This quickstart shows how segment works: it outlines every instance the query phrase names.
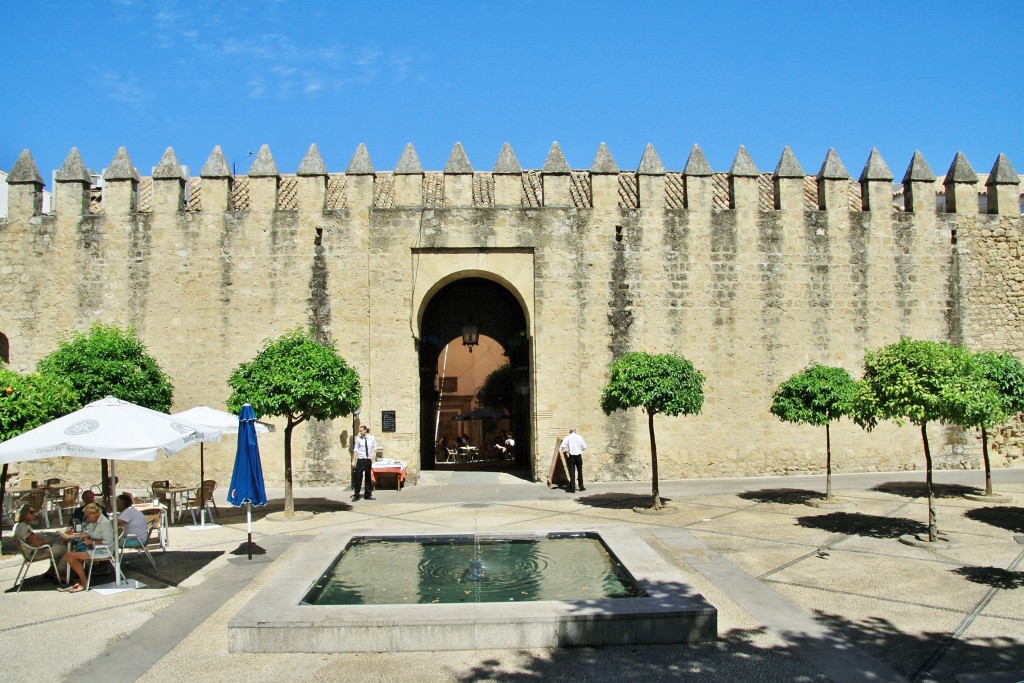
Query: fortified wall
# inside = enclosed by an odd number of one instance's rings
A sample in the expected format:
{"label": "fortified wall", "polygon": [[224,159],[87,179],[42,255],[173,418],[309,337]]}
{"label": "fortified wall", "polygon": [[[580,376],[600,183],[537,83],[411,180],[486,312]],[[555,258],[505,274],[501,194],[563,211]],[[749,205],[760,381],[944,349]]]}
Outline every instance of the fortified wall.
{"label": "fortified wall", "polygon": [[[169,148],[150,178],[140,178],[124,147],[108,165],[101,192],[92,188],[84,162],[74,148],[57,174],[53,213],[41,214],[42,179],[27,149],[9,174],[9,218],[0,221],[0,332],[8,341],[11,367],[28,372],[67,333],[98,321],[133,325],[175,384],[175,411],[202,404],[223,408],[230,371],[255,355],[263,341],[305,324],[330,341],[361,375],[365,399],[360,419],[374,430],[389,457],[403,458],[418,473],[432,406],[420,378],[433,373],[424,310],[443,287],[471,276],[503,286],[523,308],[525,421],[529,468],[544,479],[555,440],[576,425],[589,443],[586,468],[591,479],[645,479],[651,473],[646,418],[639,410],[605,416],[597,405],[611,359],[626,351],[674,352],[690,359],[708,377],[701,415],[656,420],[662,478],[821,472],[824,466],[824,431],[782,423],[768,412],[774,387],[811,362],[839,365],[860,376],[864,352],[908,335],[1024,354],[1020,180],[1003,154],[981,180],[961,153],[939,180],[919,153],[912,158],[896,194],[891,171],[875,149],[855,181],[832,149],[815,175],[808,175],[787,147],[773,173],[760,172],[742,146],[728,173],[714,172],[697,145],[680,173],[667,171],[651,145],[635,171],[622,171],[602,143],[589,170],[573,170],[555,143],[541,170],[523,170],[507,143],[490,173],[475,171],[458,143],[442,172],[425,172],[410,144],[393,171],[378,171],[361,144],[344,173],[329,172],[314,144],[294,174],[282,174],[264,145],[245,176],[235,176],[217,147],[196,177],[187,178]],[[885,424],[870,434],[843,422],[831,432],[836,471],[923,469],[919,431]],[[296,429],[293,458],[297,484],[347,483],[351,418]],[[933,427],[931,434],[941,467],[977,467],[977,435]],[[118,467],[129,486],[160,478],[196,479],[195,459],[181,454],[154,464]],[[281,485],[282,430],[260,439],[268,485]],[[227,483],[234,450],[217,444],[206,450],[208,476]],[[1020,464],[1021,443],[1012,429],[996,438],[996,466]],[[49,466],[90,474],[94,466],[71,461]],[[395,432],[379,431],[384,410],[396,412]]]}

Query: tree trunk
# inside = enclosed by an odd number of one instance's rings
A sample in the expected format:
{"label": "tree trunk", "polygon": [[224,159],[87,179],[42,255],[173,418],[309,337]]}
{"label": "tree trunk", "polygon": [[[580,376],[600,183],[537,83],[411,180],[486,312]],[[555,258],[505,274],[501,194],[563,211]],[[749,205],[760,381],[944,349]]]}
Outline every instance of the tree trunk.
{"label": "tree trunk", "polygon": [[988,447],[987,442],[987,429],[982,425],[981,430],[983,452],[983,459],[985,471],[985,495],[989,496],[993,495],[992,481]]}
{"label": "tree trunk", "polygon": [[926,423],[922,423],[921,428],[926,464],[926,481],[928,497],[928,532],[929,542],[938,542],[938,533],[935,508],[935,503],[932,479],[932,461],[926,429]]}
{"label": "tree trunk", "polygon": [[826,500],[832,499],[831,474],[831,456],[830,433],[830,428],[827,422],[825,426],[826,430],[826,492],[825,496]]}
{"label": "tree trunk", "polygon": [[[6,490],[9,464],[5,463],[2,467],[2,471],[0,471],[0,501],[6,501]],[[0,543],[1,545],[3,536],[2,531],[2,520],[0,520]]]}
{"label": "tree trunk", "polygon": [[284,515],[293,515],[295,511],[293,495],[292,478],[291,441],[293,428],[296,425],[289,416],[284,435],[285,439],[284,444],[284,466],[285,488]]}
{"label": "tree trunk", "polygon": [[657,451],[654,424],[654,412],[648,410],[648,417],[652,464],[652,508],[659,511],[662,507],[662,502],[660,498],[658,478],[658,472]]}
{"label": "tree trunk", "polygon": [[110,494],[110,479],[107,459],[101,459],[101,498],[104,509],[109,512],[114,509],[111,505]]}

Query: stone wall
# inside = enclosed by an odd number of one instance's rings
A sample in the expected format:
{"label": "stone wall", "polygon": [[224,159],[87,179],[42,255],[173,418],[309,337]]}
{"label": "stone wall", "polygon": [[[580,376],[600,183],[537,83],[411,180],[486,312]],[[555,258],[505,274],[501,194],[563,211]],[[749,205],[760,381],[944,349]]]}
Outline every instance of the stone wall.
{"label": "stone wall", "polygon": [[[893,206],[892,174],[874,150],[857,182],[832,150],[816,175],[806,175],[787,147],[774,173],[759,173],[742,148],[729,173],[714,173],[696,146],[682,173],[667,172],[650,146],[636,172],[622,172],[602,145],[589,172],[572,170],[555,144],[542,171],[523,171],[507,145],[490,173],[474,172],[458,145],[444,172],[424,172],[410,144],[394,172],[378,172],[361,146],[344,173],[328,173],[314,145],[294,175],[282,175],[264,146],[246,177],[233,178],[218,148],[196,178],[183,178],[171,149],[150,178],[139,178],[123,147],[108,168],[99,203],[76,150],[57,175],[56,212],[43,216],[38,198],[43,184],[27,151],[10,175],[9,219],[0,222],[0,331],[10,339],[12,368],[26,372],[66,334],[97,321],[132,324],[175,383],[175,411],[202,404],[223,408],[230,371],[253,356],[265,340],[308,324],[320,338],[331,339],[364,380],[362,420],[377,429],[381,410],[396,410],[397,432],[377,435],[389,456],[405,458],[417,473],[420,441],[419,345],[423,309],[442,285],[461,277],[484,277],[503,284],[523,306],[531,345],[532,452],[534,476],[544,478],[554,442],[575,424],[589,442],[587,471],[593,479],[644,479],[650,472],[646,417],[639,411],[605,416],[597,405],[610,359],[625,351],[673,352],[689,357],[708,378],[702,415],[656,419],[661,476],[669,478],[820,472],[824,464],[824,431],[784,424],[768,413],[773,388],[812,361],[842,366],[859,376],[864,351],[906,336],[967,342],[972,348],[1024,352],[1019,306],[1024,301],[1019,183],[1002,155],[988,177],[988,214],[977,214],[977,177],[959,154],[941,186],[918,154],[911,162],[902,186],[903,207]],[[918,431],[885,424],[870,435],[845,422],[832,430],[837,472],[923,468]],[[293,442],[296,482],[307,485],[345,483],[352,419],[301,426]],[[130,486],[155,479],[195,480],[198,460],[186,452],[152,465],[124,465],[118,471]],[[977,467],[977,436],[935,427],[941,467]],[[283,429],[260,440],[269,485],[282,482]],[[228,483],[234,440],[207,447],[207,476]],[[1020,463],[1019,425],[996,436],[1000,464]],[[46,470],[91,482],[93,464],[60,460]],[[935,213],[935,191],[945,192],[947,213]],[[25,473],[45,466],[24,464]]]}

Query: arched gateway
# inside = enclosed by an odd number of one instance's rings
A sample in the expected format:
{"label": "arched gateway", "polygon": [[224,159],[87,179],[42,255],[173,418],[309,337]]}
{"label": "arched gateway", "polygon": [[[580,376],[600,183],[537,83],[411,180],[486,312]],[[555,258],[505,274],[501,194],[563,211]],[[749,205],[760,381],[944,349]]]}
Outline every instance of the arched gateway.
{"label": "arched gateway", "polygon": [[[531,431],[530,386],[531,351],[526,318],[522,305],[504,285],[483,277],[462,277],[440,287],[425,304],[420,324],[419,348],[420,386],[420,470],[438,467],[473,468],[528,469],[531,463],[530,440]],[[500,371],[502,389],[491,404],[484,406],[475,397],[490,373]],[[456,416],[465,415],[475,408],[488,408],[508,415],[504,419],[482,412],[479,419],[455,420]],[[506,452],[494,445],[507,431],[515,435],[516,446]],[[455,444],[456,436],[465,437],[470,451],[458,452]]]}

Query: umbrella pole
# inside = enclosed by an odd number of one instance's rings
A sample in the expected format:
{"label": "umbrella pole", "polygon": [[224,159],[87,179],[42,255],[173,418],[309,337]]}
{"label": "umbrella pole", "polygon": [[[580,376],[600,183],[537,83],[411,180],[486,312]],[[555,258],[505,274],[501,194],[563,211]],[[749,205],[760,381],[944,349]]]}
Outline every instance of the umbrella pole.
{"label": "umbrella pole", "polygon": [[201,453],[200,458],[200,494],[202,502],[201,513],[201,525],[199,526],[205,527],[205,517],[206,503],[204,495],[205,492],[204,487],[205,474],[204,461],[204,442],[200,442]]}
{"label": "umbrella pole", "polygon": [[119,544],[119,517],[116,510],[116,485],[117,485],[115,460],[110,460],[111,480],[111,486],[114,498],[113,528],[114,532],[114,546],[113,550],[115,574],[115,585],[120,587],[122,582],[121,574]]}
{"label": "umbrella pole", "polygon": [[252,543],[251,510],[251,502],[247,502],[247,521],[248,543],[248,559],[251,560],[252,558]]}

